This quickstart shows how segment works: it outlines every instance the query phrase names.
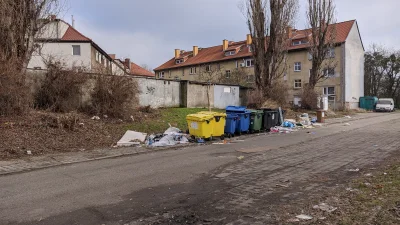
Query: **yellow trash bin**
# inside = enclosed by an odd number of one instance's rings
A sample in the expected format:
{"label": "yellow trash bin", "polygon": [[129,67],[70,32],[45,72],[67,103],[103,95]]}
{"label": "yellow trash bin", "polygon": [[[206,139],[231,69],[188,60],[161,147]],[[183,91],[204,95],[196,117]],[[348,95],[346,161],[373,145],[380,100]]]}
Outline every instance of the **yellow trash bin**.
{"label": "yellow trash bin", "polygon": [[214,120],[212,121],[213,129],[212,136],[215,137],[220,137],[223,141],[225,132],[226,116],[227,116],[226,113],[212,112],[207,111],[203,111],[198,113],[199,114],[210,115],[214,117]]}
{"label": "yellow trash bin", "polygon": [[190,135],[194,136],[195,138],[199,138],[212,139],[213,127],[213,123],[214,117],[210,115],[204,114],[190,114],[186,116],[186,118],[188,125]]}

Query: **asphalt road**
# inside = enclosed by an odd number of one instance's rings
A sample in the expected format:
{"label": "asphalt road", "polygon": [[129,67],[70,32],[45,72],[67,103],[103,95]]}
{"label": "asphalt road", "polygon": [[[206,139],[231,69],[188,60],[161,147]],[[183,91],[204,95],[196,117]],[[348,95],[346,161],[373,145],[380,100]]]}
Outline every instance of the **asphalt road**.
{"label": "asphalt road", "polygon": [[[382,131],[387,125],[391,130],[384,136],[396,141],[400,130],[394,121],[400,121],[400,114],[371,114],[371,118],[353,121],[349,127],[340,123],[317,129],[300,131],[290,134],[260,135],[234,143],[223,145],[210,145],[155,152],[147,154],[75,164],[0,177],[0,224],[132,224],[165,223],[174,224],[198,222],[198,216],[188,215],[177,216],[171,223],[170,212],[186,208],[199,211],[214,210],[211,206],[221,210],[222,205],[236,204],[243,207],[258,199],[239,193],[239,202],[232,202],[232,198],[228,201],[226,196],[217,191],[234,186],[240,186],[244,183],[262,179],[254,178],[250,180],[245,179],[250,175],[271,169],[258,167],[278,154],[292,154],[300,145],[303,152],[310,152],[306,160],[319,159],[322,153],[318,154],[323,145],[330,145],[330,151],[325,154],[341,154],[341,160],[346,153],[342,151],[335,152],[335,145],[346,139],[350,146],[352,135],[361,140],[368,137],[368,130],[375,136],[374,129],[379,126]],[[356,154],[345,164],[336,163],[329,167],[324,168],[316,164],[314,169],[332,171],[366,156],[368,148],[360,146]],[[396,149],[391,144],[385,154],[365,161],[365,165],[381,160]],[[277,172],[295,174],[301,170],[292,170]],[[263,184],[255,183],[249,188],[249,192]],[[210,198],[217,206],[209,205]],[[298,164],[284,168],[298,168]],[[288,165],[295,163],[287,160]],[[236,171],[235,179],[231,178]],[[248,174],[240,174],[247,170]],[[280,155],[282,161],[285,155]],[[237,158],[244,155],[244,159]],[[194,204],[200,207],[193,208]]]}

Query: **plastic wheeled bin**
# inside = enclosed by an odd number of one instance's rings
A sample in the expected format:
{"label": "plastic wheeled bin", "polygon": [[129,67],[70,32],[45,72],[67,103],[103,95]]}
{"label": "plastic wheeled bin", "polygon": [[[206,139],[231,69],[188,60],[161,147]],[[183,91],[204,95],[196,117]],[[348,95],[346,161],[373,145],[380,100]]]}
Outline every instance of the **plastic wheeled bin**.
{"label": "plastic wheeled bin", "polygon": [[186,118],[189,130],[189,134],[195,138],[213,139],[212,138],[213,130],[214,126],[213,124],[214,118],[212,115],[202,114],[190,114],[186,116]]}
{"label": "plastic wheeled bin", "polygon": [[230,137],[234,136],[236,129],[237,121],[239,120],[239,116],[237,114],[229,113],[231,114],[227,114],[225,126],[225,134],[229,137]]}
{"label": "plastic wheeled bin", "polygon": [[213,137],[220,137],[223,141],[224,137],[225,131],[224,132],[226,120],[227,115],[226,113],[212,112],[207,111],[203,111],[198,113],[199,114],[209,115],[214,117],[214,120],[211,121],[213,127],[212,136]]}
{"label": "plastic wheeled bin", "polygon": [[249,110],[251,114],[250,117],[250,132],[254,132],[256,131],[260,132],[262,129],[262,123],[264,112],[263,110]]}
{"label": "plastic wheeled bin", "polygon": [[226,109],[226,113],[229,114],[236,114],[239,116],[239,120],[237,120],[236,129],[236,133],[240,135],[241,133],[245,132],[249,132],[250,124],[250,111],[245,108],[247,107],[239,106],[228,106]]}
{"label": "plastic wheeled bin", "polygon": [[276,126],[279,125],[279,112],[276,110],[266,109],[262,109],[264,113],[263,118],[262,125],[262,129],[268,131],[270,131],[271,128]]}

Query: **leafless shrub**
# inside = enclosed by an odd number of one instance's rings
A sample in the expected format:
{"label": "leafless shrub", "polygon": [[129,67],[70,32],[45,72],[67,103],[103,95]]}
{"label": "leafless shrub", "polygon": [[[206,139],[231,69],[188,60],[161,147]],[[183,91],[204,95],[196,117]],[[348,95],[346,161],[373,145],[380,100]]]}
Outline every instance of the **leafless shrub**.
{"label": "leafless shrub", "polygon": [[289,88],[287,84],[281,81],[275,81],[271,87],[267,91],[267,96],[269,96],[268,100],[269,99],[275,102],[280,106],[283,107],[287,105],[288,104],[288,100],[287,102]]}
{"label": "leafless shrub", "polygon": [[7,60],[5,61],[0,61],[0,115],[8,115],[23,114],[29,110],[27,110],[30,104],[29,89],[25,84],[25,75],[18,69],[13,66],[13,60]]}
{"label": "leafless shrub", "polygon": [[249,90],[247,95],[248,101],[247,106],[250,108],[255,108],[253,109],[261,108],[265,100],[264,93],[258,89],[254,90]]}
{"label": "leafless shrub", "polygon": [[121,118],[125,118],[134,113],[134,109],[137,105],[138,100],[137,95],[139,92],[139,88],[137,82],[133,78],[125,76],[110,76],[100,75],[96,77],[96,83],[93,91],[91,95],[91,100],[90,104],[86,107],[86,111],[93,114],[100,115],[106,115],[112,117]]}
{"label": "leafless shrub", "polygon": [[69,130],[74,131],[79,121],[79,116],[74,112],[70,113],[62,114],[59,115],[49,114],[43,114],[41,120],[49,126],[49,127],[61,129],[65,129]]}
{"label": "leafless shrub", "polygon": [[81,103],[81,99],[83,92],[83,86],[87,81],[89,77],[82,72],[71,70],[65,70],[63,66],[58,62],[48,63],[48,69],[43,82],[40,88],[35,95],[35,107],[48,110],[55,112],[67,112],[79,110]]}
{"label": "leafless shrub", "polygon": [[313,89],[315,88],[306,87],[305,89],[304,87],[301,97],[301,104],[302,108],[309,109],[309,110],[314,109],[316,109],[318,104],[318,96],[319,96],[315,90]]}

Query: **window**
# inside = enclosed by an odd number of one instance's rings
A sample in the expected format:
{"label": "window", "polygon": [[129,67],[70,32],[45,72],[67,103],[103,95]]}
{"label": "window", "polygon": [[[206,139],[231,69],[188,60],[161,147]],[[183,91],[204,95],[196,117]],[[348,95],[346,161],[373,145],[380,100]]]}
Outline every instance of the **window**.
{"label": "window", "polygon": [[236,51],[227,51],[226,53],[225,51],[225,56],[229,56],[237,54],[236,53]]}
{"label": "window", "polygon": [[205,72],[210,72],[211,70],[211,65],[207,65],[205,69],[207,71]]}
{"label": "window", "polygon": [[96,60],[98,63],[99,59],[99,52],[97,50],[95,54],[96,56]]}
{"label": "window", "polygon": [[183,63],[184,60],[182,59],[177,59],[176,62],[176,64],[179,64]]}
{"label": "window", "polygon": [[190,74],[196,74],[197,72],[197,71],[196,67],[192,67],[191,69],[190,67]]}
{"label": "window", "polygon": [[185,69],[183,67],[182,72],[182,76],[186,75],[185,74]]}
{"label": "window", "polygon": [[292,44],[294,46],[308,43],[308,41],[306,40],[295,40],[297,41],[293,41]]}
{"label": "window", "polygon": [[323,92],[324,95],[335,95],[335,87],[324,87]]}
{"label": "window", "polygon": [[335,56],[335,49],[334,48],[330,48],[327,52],[326,58],[334,58]]}
{"label": "window", "polygon": [[333,77],[335,76],[335,72],[334,68],[326,68],[328,69],[324,69],[324,72],[323,70],[324,75],[326,78]]}
{"label": "window", "polygon": [[288,78],[287,77],[287,73],[284,73],[283,79],[284,79],[285,82]]}
{"label": "window", "polygon": [[294,82],[294,88],[301,88],[302,87],[302,83],[301,79],[296,79]]}
{"label": "window", "polygon": [[164,78],[164,71],[160,71],[162,72],[159,72],[158,77],[160,78]]}
{"label": "window", "polygon": [[295,62],[294,65],[294,71],[299,72],[297,71],[301,71],[301,62]]}
{"label": "window", "polygon": [[247,59],[246,62],[246,67],[253,67],[254,65],[254,59]]}
{"label": "window", "polygon": [[226,72],[226,78],[230,78],[231,76],[231,72],[232,71],[228,70]]}
{"label": "window", "polygon": [[81,54],[81,50],[80,45],[72,45],[72,54],[78,56],[82,55]]}

